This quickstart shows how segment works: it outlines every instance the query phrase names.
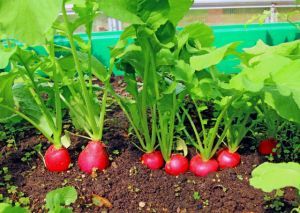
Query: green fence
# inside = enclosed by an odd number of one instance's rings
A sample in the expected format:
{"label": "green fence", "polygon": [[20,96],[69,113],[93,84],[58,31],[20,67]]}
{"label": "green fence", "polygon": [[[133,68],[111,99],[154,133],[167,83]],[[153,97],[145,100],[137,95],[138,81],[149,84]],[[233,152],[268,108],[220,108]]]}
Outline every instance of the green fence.
{"label": "green fence", "polygon": [[[242,25],[236,25],[214,26],[212,27],[215,34],[215,45],[218,47],[227,44],[231,42],[240,41],[241,43],[238,48],[238,50],[242,50],[244,48],[253,46],[260,39],[269,45],[274,45],[289,41],[292,41],[300,38],[300,32],[292,25],[288,23],[277,23],[275,24],[266,24],[258,25],[260,24]],[[117,31],[113,32],[101,32],[93,33],[92,39],[93,41],[93,55],[99,59],[103,63],[108,67],[109,61],[110,47],[114,46],[119,38],[121,31]],[[223,72],[230,73],[239,71],[238,66],[239,62],[235,57],[230,57],[224,61],[217,67]],[[65,38],[57,37],[56,42],[62,45],[67,45],[68,43]],[[116,75],[122,74],[120,71],[115,71]],[[84,39],[87,36],[83,34],[81,35]],[[39,49],[39,52],[42,53],[42,49]]]}

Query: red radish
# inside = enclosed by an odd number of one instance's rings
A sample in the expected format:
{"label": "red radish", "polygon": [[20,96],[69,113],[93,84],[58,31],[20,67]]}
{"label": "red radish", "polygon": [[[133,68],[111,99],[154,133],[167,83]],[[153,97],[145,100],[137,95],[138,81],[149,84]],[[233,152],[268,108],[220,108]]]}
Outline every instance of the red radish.
{"label": "red radish", "polygon": [[59,148],[58,149],[53,146],[55,145],[51,145],[46,151],[44,158],[45,160],[46,167],[49,171],[54,172],[59,172],[66,171],[69,167],[71,161],[70,156],[67,149],[63,147]]}
{"label": "red radish", "polygon": [[142,159],[141,157],[142,163],[142,164],[146,165],[149,169],[154,170],[160,169],[164,164],[164,160],[161,151],[154,151],[150,153],[147,153],[143,154]]}
{"label": "red radish", "polygon": [[165,168],[165,170],[168,174],[176,176],[184,173],[188,170],[189,164],[187,158],[180,154],[172,154],[170,160],[166,163]]}
{"label": "red radish", "polygon": [[219,166],[218,167],[218,162],[214,159],[209,159],[211,160],[204,161],[200,155],[197,155],[193,157],[190,162],[190,171],[194,173],[197,176],[206,176],[210,173],[215,172],[217,171]]}
{"label": "red radish", "polygon": [[86,172],[84,173],[91,174],[93,171],[98,170],[103,170],[108,167],[109,163],[109,157],[103,144],[103,143],[95,141],[90,141],[88,144],[80,154],[78,160],[78,165],[81,171]]}
{"label": "red radish", "polygon": [[226,168],[231,168],[235,167],[240,163],[241,159],[240,155],[238,153],[234,152],[230,152],[230,150],[228,149],[222,149],[220,153],[219,151],[218,154],[217,160],[219,164],[219,167],[223,169]]}
{"label": "red radish", "polygon": [[259,145],[258,148],[259,153],[263,155],[270,155],[270,154],[274,155],[277,153],[272,150],[275,149],[276,149],[277,143],[277,142],[274,138],[270,138],[268,139],[262,140]]}

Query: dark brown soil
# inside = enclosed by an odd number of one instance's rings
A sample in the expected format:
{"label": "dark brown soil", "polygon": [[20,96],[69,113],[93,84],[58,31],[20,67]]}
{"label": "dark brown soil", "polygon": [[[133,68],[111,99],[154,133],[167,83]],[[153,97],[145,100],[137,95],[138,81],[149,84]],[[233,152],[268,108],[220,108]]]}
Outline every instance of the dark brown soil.
{"label": "dark brown soil", "polygon": [[[163,170],[152,171],[144,167],[140,162],[141,153],[131,143],[127,133],[128,124],[121,110],[114,110],[109,114],[106,126],[111,127],[105,130],[104,142],[108,142],[107,146],[111,159],[111,165],[106,171],[97,173],[96,177],[87,176],[78,169],[76,162],[79,153],[86,140],[73,137],[73,143],[69,150],[72,157],[73,165],[67,172],[59,173],[51,173],[46,170],[41,159],[36,156],[28,163],[24,163],[19,159],[35,144],[42,142],[46,148],[48,142],[41,136],[32,136],[18,142],[19,149],[17,151],[3,147],[1,151],[3,157],[0,161],[0,166],[7,166],[13,176],[13,183],[30,198],[32,212],[45,212],[45,195],[51,190],[68,185],[73,186],[78,190],[79,198],[73,206],[74,212],[174,212],[182,213],[187,212],[265,212],[264,207],[265,203],[264,198],[265,194],[249,185],[249,180],[252,169],[263,161],[256,153],[246,151],[242,156],[242,162],[237,168],[221,171],[204,178],[196,177],[189,172],[178,177],[169,176]],[[97,207],[91,203],[93,194],[106,198],[112,203],[113,207],[109,209]],[[0,193],[5,193],[5,188],[0,185]],[[287,197],[291,199],[291,194],[296,194],[292,189]],[[197,199],[193,197],[194,193],[199,193],[200,197]]]}

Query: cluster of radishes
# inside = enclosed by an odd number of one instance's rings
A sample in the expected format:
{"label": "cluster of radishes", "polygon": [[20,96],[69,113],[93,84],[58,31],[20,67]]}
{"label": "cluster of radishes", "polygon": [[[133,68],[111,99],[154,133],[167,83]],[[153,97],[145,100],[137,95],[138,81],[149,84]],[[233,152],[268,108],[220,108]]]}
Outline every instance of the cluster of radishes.
{"label": "cluster of radishes", "polygon": [[[155,151],[151,153],[145,153],[142,157],[142,164],[146,165],[149,169],[154,170],[160,169],[165,165],[165,169],[166,173],[176,176],[184,173],[188,171],[188,169],[195,175],[204,177],[210,173],[215,172],[219,169],[233,168],[239,165],[241,160],[241,156],[236,152],[230,152],[230,150],[226,148],[219,150],[216,155],[216,159],[203,160],[200,154],[193,156],[189,163],[187,158],[180,154],[173,154],[168,162],[165,163],[161,151]],[[276,139],[270,139],[262,140],[259,145],[258,148],[259,153],[263,155],[275,155],[274,149],[276,149],[277,143]]]}
{"label": "cluster of radishes", "polygon": [[[216,159],[212,159],[205,161],[199,154],[193,157],[189,162],[187,158],[180,154],[173,154],[168,162],[165,163],[161,151],[155,151],[151,153],[145,153],[142,157],[142,163],[152,170],[156,170],[162,168],[165,164],[165,169],[166,173],[176,176],[185,173],[188,169],[197,176],[206,176],[210,173],[215,172],[219,169],[232,168],[240,164],[241,158],[237,152],[232,153],[227,149],[222,149],[216,154]],[[81,171],[90,174],[97,170],[103,170],[107,168],[109,164],[109,157],[104,144],[97,141],[90,141],[87,146],[83,149],[78,158],[78,165]],[[45,161],[46,167],[49,171],[56,172],[66,171],[70,167],[71,159],[68,151],[65,147],[57,148],[52,144],[47,150],[45,154]],[[260,142],[258,149],[259,153],[263,155],[275,154],[274,150],[277,145],[277,141],[274,139],[268,139]]]}
{"label": "cluster of radishes", "polygon": [[[78,165],[81,171],[86,172],[84,173],[90,174],[97,170],[103,170],[108,167],[109,163],[109,157],[105,147],[103,143],[96,141],[90,141],[87,146],[83,149],[78,158]],[[47,150],[45,154],[45,161],[46,167],[49,171],[56,172],[60,172],[65,171],[70,167],[71,159],[69,153],[67,149],[63,147],[56,149],[52,144]]]}
{"label": "cluster of radishes", "polygon": [[217,155],[217,159],[203,160],[200,154],[193,157],[189,162],[187,158],[180,154],[173,154],[168,162],[165,163],[162,155],[160,151],[155,151],[151,153],[147,153],[142,156],[142,163],[152,170],[160,169],[165,165],[165,170],[168,174],[176,176],[184,173],[189,170],[197,176],[206,176],[210,173],[215,172],[220,168],[224,169],[225,168],[231,168],[237,166],[240,162],[240,155],[237,153],[230,153],[228,149],[224,149],[219,151]]}

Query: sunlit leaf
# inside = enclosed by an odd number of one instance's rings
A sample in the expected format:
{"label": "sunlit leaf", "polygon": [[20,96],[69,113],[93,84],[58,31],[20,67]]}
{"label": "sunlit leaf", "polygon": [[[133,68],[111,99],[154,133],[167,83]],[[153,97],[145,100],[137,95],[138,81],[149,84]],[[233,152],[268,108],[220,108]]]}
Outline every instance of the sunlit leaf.
{"label": "sunlit leaf", "polygon": [[179,151],[183,151],[184,156],[187,156],[188,152],[188,149],[186,143],[183,139],[179,138],[178,138],[176,142],[176,150]]}
{"label": "sunlit leaf", "polygon": [[227,53],[233,49],[238,44],[234,43],[232,43],[219,48],[218,48],[206,54],[201,55],[197,56],[192,56],[190,59],[190,63],[192,68],[198,71],[200,71],[211,66],[215,65],[219,63],[226,57]]}
{"label": "sunlit leaf", "polygon": [[68,186],[60,188],[54,190],[47,193],[46,198],[46,208],[50,210],[54,210],[55,208],[60,206],[63,205],[69,205],[77,200],[77,193],[76,189],[72,186]]}
{"label": "sunlit leaf", "polygon": [[0,59],[1,57],[0,64],[0,69],[2,69],[6,68],[9,62],[10,57],[15,53],[16,49],[17,48],[0,48]]}
{"label": "sunlit leaf", "polygon": [[10,38],[17,39],[17,40],[31,45],[44,43],[46,34],[58,16],[62,6],[62,0],[42,0],[38,1],[34,0],[0,0],[0,34],[6,34]]}
{"label": "sunlit leaf", "polygon": [[294,187],[300,190],[300,164],[295,162],[283,163],[271,163],[267,162],[262,164],[256,168],[252,171],[252,176],[250,180],[250,184],[256,188],[259,188],[266,192],[270,192],[274,190],[279,189],[286,187]]}
{"label": "sunlit leaf", "polygon": [[61,138],[61,144],[66,148],[70,147],[71,143],[71,141],[70,136],[68,132],[65,132],[65,136],[64,134]]}

